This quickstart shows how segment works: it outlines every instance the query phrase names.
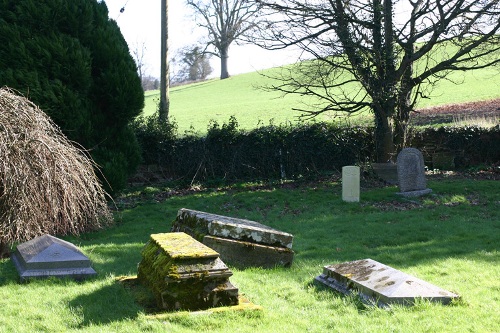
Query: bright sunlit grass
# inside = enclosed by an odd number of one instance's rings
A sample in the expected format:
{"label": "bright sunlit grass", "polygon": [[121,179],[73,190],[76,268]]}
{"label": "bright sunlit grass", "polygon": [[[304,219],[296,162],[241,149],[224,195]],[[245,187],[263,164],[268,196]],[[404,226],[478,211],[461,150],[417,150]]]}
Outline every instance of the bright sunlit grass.
{"label": "bright sunlit grass", "polygon": [[[361,203],[346,203],[341,200],[341,185],[336,181],[308,184],[289,184],[285,187],[260,184],[244,184],[223,190],[209,189],[197,193],[160,200],[161,192],[170,189],[166,185],[138,188],[117,199],[117,204],[125,208],[116,213],[116,226],[100,232],[65,238],[77,245],[89,256],[98,274],[97,278],[82,282],[52,279],[19,284],[14,266],[9,260],[0,261],[0,332],[286,332],[498,332],[500,328],[497,315],[500,309],[500,255],[498,251],[500,220],[500,194],[497,181],[442,180],[428,182],[434,193],[425,197],[409,200],[395,196],[396,188],[362,189]],[[230,312],[207,315],[184,315],[176,317],[155,317],[134,300],[133,293],[115,280],[117,276],[136,274],[141,249],[152,233],[168,232],[178,210],[183,207],[254,220],[294,235],[295,260],[291,268],[263,269],[259,268],[232,269],[234,274],[230,279],[248,299],[264,308],[259,312]],[[364,258],[371,258],[461,295],[461,300],[449,306],[420,302],[411,308],[396,306],[389,310],[367,307],[355,297],[344,296],[314,283],[314,277],[322,273],[322,266]]]}

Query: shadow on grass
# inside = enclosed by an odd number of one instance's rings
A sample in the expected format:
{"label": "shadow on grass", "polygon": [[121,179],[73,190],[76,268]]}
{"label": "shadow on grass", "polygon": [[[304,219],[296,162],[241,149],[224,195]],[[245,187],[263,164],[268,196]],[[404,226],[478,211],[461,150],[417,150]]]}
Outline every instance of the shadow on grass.
{"label": "shadow on grass", "polygon": [[105,285],[87,294],[83,294],[69,301],[69,306],[79,312],[79,316],[83,319],[78,326],[83,327],[94,325],[106,324],[126,320],[134,320],[142,310],[141,306],[137,304],[131,294],[118,283],[114,283],[109,285]]}
{"label": "shadow on grass", "polygon": [[2,259],[0,262],[0,286],[13,282],[19,282],[19,275],[11,259]]}

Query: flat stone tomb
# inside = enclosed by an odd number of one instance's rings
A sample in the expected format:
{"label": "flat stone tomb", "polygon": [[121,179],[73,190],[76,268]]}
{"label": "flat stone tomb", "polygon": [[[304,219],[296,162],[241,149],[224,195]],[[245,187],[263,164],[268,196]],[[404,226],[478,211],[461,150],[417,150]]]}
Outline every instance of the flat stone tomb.
{"label": "flat stone tomb", "polygon": [[16,251],[13,252],[11,258],[20,276],[21,281],[32,278],[63,277],[73,278],[79,280],[96,275],[95,270],[91,266],[90,260],[73,244],[50,235],[46,234],[18,245]]}
{"label": "flat stone tomb", "polygon": [[222,260],[231,264],[242,267],[253,266],[263,267],[290,266],[293,260],[294,251],[292,251],[293,235],[272,228],[254,221],[224,216],[198,211],[183,208],[179,211],[171,231],[182,231],[199,238],[203,243],[219,252]]}
{"label": "flat stone tomb", "polygon": [[201,310],[216,307],[238,305],[238,289],[228,281],[232,273],[220,258],[218,253],[185,233],[181,232],[171,233],[153,234],[142,252],[142,259],[138,268],[138,280],[151,290],[155,297],[159,308],[167,310]]}
{"label": "flat stone tomb", "polygon": [[412,305],[418,299],[420,299],[447,304],[459,296],[429,283],[371,259],[363,259],[324,267],[323,274],[319,275],[315,280],[345,294],[353,292],[359,293],[360,296],[371,303],[381,306],[386,306],[392,304]]}

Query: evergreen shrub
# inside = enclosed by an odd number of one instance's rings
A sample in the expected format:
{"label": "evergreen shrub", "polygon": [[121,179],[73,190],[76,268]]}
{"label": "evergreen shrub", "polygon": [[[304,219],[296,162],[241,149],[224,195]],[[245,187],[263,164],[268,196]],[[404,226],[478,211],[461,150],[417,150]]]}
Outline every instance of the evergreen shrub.
{"label": "evergreen shrub", "polygon": [[85,0],[7,0],[0,3],[0,86],[7,86],[20,92],[47,113],[69,139],[78,143],[90,152],[93,158],[101,168],[108,191],[116,191],[125,186],[128,175],[133,172],[140,161],[139,147],[129,124],[143,109],[144,95],[134,61],[117,24],[109,19],[105,1]]}

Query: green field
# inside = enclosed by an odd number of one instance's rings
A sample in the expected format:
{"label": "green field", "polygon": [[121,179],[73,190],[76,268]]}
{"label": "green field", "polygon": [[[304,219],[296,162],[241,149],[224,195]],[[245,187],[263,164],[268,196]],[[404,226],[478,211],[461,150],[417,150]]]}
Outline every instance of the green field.
{"label": "green field", "polygon": [[[166,198],[171,189],[161,186],[137,189],[116,200],[122,211],[116,213],[116,225],[110,229],[67,239],[79,246],[90,258],[98,274],[96,278],[83,282],[55,279],[19,284],[16,271],[10,260],[0,260],[0,332],[218,332],[223,333],[244,332],[285,333],[322,332],[454,332],[499,332],[500,294],[500,254],[497,249],[500,242],[500,194],[497,181],[463,180],[442,179],[428,182],[433,194],[419,199],[407,200],[395,196],[396,187],[379,188],[363,187],[360,203],[346,203],[341,200],[341,185],[336,177],[324,181],[307,184],[242,184],[231,189],[214,189]],[[214,314],[155,314],[142,304],[138,294],[116,281],[116,277],[136,274],[142,248],[152,233],[168,232],[178,210],[183,207],[254,220],[293,234],[295,257],[291,268],[262,269],[258,268],[239,269],[231,268],[234,274],[230,279],[251,302],[262,307],[261,311],[240,312],[236,311]],[[345,296],[314,283],[314,278],[321,273],[322,266],[365,258],[371,258],[460,295],[461,299],[448,306],[420,301],[413,307],[395,306],[387,309],[365,306],[357,297]]]}
{"label": "green field", "polygon": [[[292,109],[296,107],[300,107],[302,102],[307,102],[304,98],[296,95],[283,96],[276,92],[266,92],[259,88],[270,84],[271,80],[257,73],[249,73],[235,76],[225,80],[214,79],[202,82],[172,88],[170,92],[170,114],[178,126],[180,134],[191,128],[198,132],[205,132],[210,120],[215,120],[219,123],[227,122],[231,116],[235,116],[241,128],[250,129],[263,125],[267,125],[272,121],[276,124],[287,122],[297,122],[300,114]],[[500,97],[500,76],[497,69],[492,68],[468,72],[455,72],[446,80],[441,81],[429,98],[421,100],[418,108],[441,105],[494,99]],[[159,98],[159,91],[149,91],[145,93],[146,101],[143,115],[151,115],[156,111]],[[331,120],[333,115],[329,114],[318,117],[318,120]],[[363,122],[371,122],[369,115],[363,115]]]}

